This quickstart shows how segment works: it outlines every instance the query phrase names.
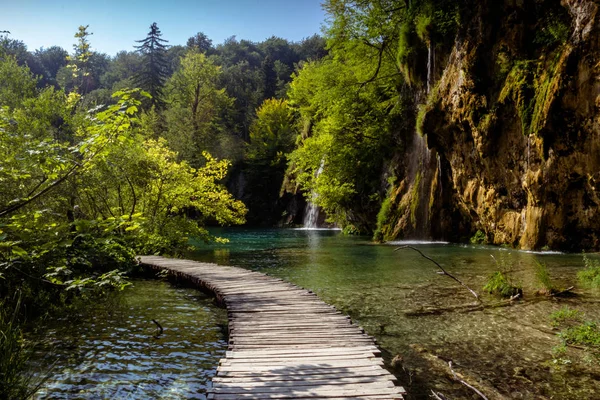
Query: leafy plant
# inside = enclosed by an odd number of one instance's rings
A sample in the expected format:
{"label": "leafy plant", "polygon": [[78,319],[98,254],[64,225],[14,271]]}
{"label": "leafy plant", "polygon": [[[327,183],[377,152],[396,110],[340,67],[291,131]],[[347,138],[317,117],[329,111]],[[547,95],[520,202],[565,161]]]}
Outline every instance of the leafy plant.
{"label": "leafy plant", "polygon": [[518,294],[522,294],[522,287],[514,283],[510,277],[510,272],[512,268],[510,253],[507,255],[502,254],[498,260],[492,256],[492,257],[500,269],[492,274],[488,279],[486,284],[483,289],[489,293],[505,298],[513,297]]}
{"label": "leafy plant", "polygon": [[550,314],[551,324],[554,327],[567,326],[571,326],[578,323],[582,322],[584,315],[581,311],[574,309],[569,308],[568,306],[564,306],[563,308]]}
{"label": "leafy plant", "polygon": [[585,268],[577,273],[578,278],[581,284],[588,287],[595,288],[595,289],[600,288],[600,261],[596,259],[592,259],[585,254],[583,254],[583,261]]}
{"label": "leafy plant", "polygon": [[0,303],[0,398],[5,399],[25,399],[30,397],[44,381],[44,378],[35,378],[32,373],[27,373],[23,372],[27,369],[27,363],[30,358],[33,351],[33,345],[24,339],[19,316],[21,312],[21,297],[18,293],[16,303],[13,307],[7,307],[5,302]]}
{"label": "leafy plant", "polygon": [[535,271],[536,277],[538,281],[543,287],[543,291],[547,294],[551,294],[557,291],[557,289],[552,281],[546,264],[540,262],[536,260],[535,265]]}
{"label": "leafy plant", "polygon": [[508,298],[514,296],[519,293],[522,293],[522,289],[518,286],[511,282],[506,273],[499,271],[495,271],[489,278],[485,286],[484,285],[484,290],[491,294],[497,295],[504,298]]}
{"label": "leafy plant", "polygon": [[470,238],[470,243],[473,244],[483,244],[487,243],[487,239],[486,235],[483,231],[479,230]]}

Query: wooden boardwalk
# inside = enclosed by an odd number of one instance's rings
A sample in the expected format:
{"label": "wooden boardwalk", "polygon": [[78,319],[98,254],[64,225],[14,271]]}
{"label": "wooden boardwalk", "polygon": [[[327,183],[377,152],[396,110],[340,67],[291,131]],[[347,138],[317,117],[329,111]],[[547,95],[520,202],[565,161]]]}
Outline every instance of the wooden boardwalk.
{"label": "wooden boardwalk", "polygon": [[383,362],[373,339],[334,308],[321,301],[312,292],[264,274],[234,267],[152,256],[142,256],[141,263],[155,269],[165,269],[181,278],[188,280],[200,288],[212,291],[220,302],[227,307],[229,315],[229,349],[218,367],[209,399],[221,400],[244,399],[402,399],[403,388],[394,385],[395,377],[383,368]]}

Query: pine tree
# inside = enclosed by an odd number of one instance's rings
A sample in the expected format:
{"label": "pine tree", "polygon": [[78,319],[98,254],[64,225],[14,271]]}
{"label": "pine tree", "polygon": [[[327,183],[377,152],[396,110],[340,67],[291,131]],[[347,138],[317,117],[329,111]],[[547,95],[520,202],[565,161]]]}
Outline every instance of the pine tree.
{"label": "pine tree", "polygon": [[138,86],[152,95],[151,104],[161,109],[164,104],[162,89],[167,76],[167,64],[166,57],[167,45],[165,45],[168,41],[161,38],[162,35],[156,23],[153,23],[150,27],[150,31],[145,39],[137,41],[140,45],[135,47],[142,56],[142,66],[139,72],[135,77],[135,81]]}

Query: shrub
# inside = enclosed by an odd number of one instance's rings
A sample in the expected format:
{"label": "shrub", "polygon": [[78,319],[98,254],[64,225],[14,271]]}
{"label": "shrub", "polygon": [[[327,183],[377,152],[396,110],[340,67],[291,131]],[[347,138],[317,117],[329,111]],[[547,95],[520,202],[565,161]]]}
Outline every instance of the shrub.
{"label": "shrub", "polygon": [[585,269],[579,271],[577,275],[579,280],[582,285],[593,288],[600,288],[600,261],[593,259],[589,258],[586,254],[583,254],[583,260]]}
{"label": "shrub", "polygon": [[537,281],[542,285],[544,293],[549,294],[555,293],[557,290],[553,283],[550,277],[546,264],[536,261],[535,270]]}
{"label": "shrub", "polygon": [[487,243],[487,239],[486,235],[483,231],[479,230],[470,238],[470,243],[473,244],[483,244]]}
{"label": "shrub", "polygon": [[509,278],[506,272],[496,271],[490,277],[484,287],[484,290],[491,294],[497,295],[504,298],[508,298],[516,295],[522,292],[522,288],[513,283]]}

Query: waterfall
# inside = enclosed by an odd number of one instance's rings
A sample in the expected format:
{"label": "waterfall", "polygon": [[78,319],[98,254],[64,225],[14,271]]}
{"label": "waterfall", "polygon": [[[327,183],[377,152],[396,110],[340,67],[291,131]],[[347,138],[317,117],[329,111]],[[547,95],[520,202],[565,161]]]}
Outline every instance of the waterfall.
{"label": "waterfall", "polygon": [[434,59],[435,55],[434,50],[435,52],[434,47],[430,39],[428,46],[427,70],[427,95],[430,92],[433,81]]}
{"label": "waterfall", "polygon": [[441,158],[439,153],[436,153],[437,162],[438,176],[438,183],[440,190],[440,197],[444,196],[443,195],[442,177]]}
{"label": "waterfall", "polygon": [[[316,198],[318,197],[318,193],[312,191],[310,200],[307,203],[303,220],[304,228],[313,229],[318,227],[319,207],[315,203]],[[315,179],[317,179],[322,172],[324,167],[324,158],[315,174]]]}

